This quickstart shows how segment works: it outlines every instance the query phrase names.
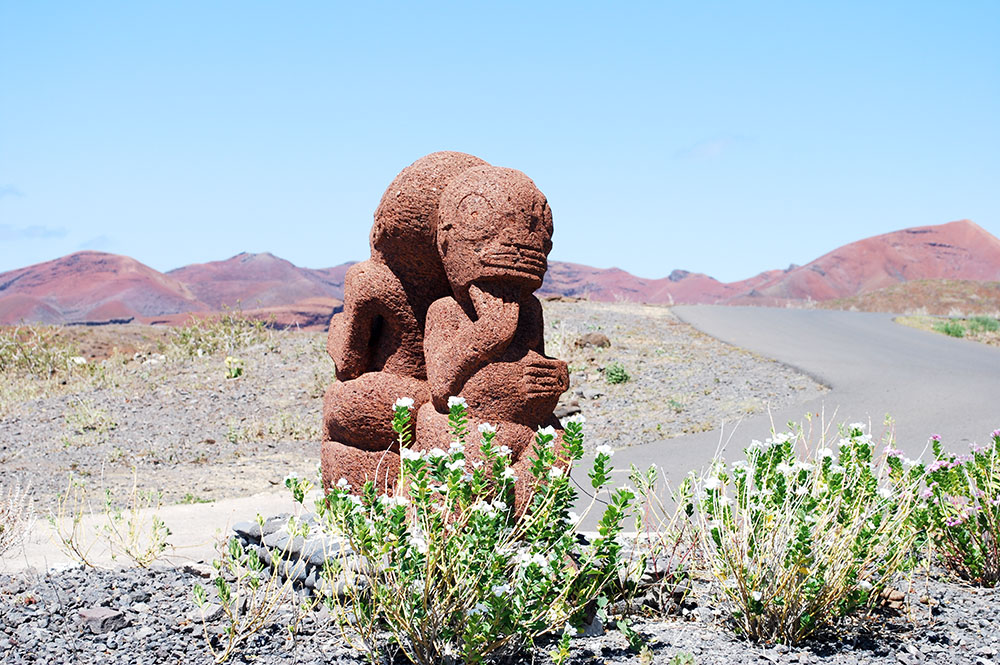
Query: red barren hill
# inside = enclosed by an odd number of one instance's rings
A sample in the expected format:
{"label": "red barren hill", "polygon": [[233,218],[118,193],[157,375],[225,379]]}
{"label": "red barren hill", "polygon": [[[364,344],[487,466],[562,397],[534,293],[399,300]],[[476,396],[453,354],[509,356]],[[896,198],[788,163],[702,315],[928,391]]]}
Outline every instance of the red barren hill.
{"label": "red barren hill", "polygon": [[941,225],[910,228],[872,237],[843,246],[803,266],[792,266],[784,270],[771,270],[742,281],[723,283],[703,274],[675,270],[666,278],[651,280],[639,278],[617,268],[599,269],[577,264],[552,262],[541,295],[570,295],[604,301],[625,300],[651,303],[780,305],[797,302],[820,301],[857,295],[915,279],[1000,280],[1000,240],[969,220],[962,220]]}
{"label": "red barren hill", "polygon": [[969,220],[962,220],[941,225],[916,227],[872,237],[843,246],[807,264],[757,285],[754,291],[743,295],[735,302],[812,300],[821,301],[858,295],[908,281],[922,279],[942,279],[991,281],[1000,280],[1000,240]]}
{"label": "red barren hill", "polygon": [[22,320],[49,323],[104,322],[208,309],[183,284],[129,257],[85,250],[55,260],[0,274],[0,323],[15,324]]}
{"label": "red barren hill", "polygon": [[545,296],[572,296],[607,302],[621,300],[637,302],[674,304],[716,304],[749,292],[758,285],[787,272],[782,270],[768,271],[750,279],[732,283],[723,283],[707,275],[680,270],[675,270],[667,277],[659,279],[642,279],[618,268],[600,269],[573,263],[551,262],[540,295]]}
{"label": "red barren hill", "polygon": [[291,304],[317,298],[332,298],[341,300],[343,295],[343,279],[348,265],[322,270],[314,270],[298,267],[286,260],[267,253],[256,254],[241,253],[226,260],[185,266],[168,272],[167,275],[186,285],[198,298],[217,310],[225,306],[234,307],[239,303],[245,308],[272,307]]}
{"label": "red barren hill", "polygon": [[[276,320],[278,325],[324,327],[343,297],[343,280],[350,263],[325,269],[306,269],[269,254],[240,254],[226,260],[182,267],[164,275],[128,257],[96,252],[81,252],[57,260],[0,274],[0,323],[16,323],[22,320],[47,323],[104,322],[134,318],[146,322],[181,323],[193,312],[209,313],[239,303],[246,313]],[[601,269],[570,263],[551,262],[540,296],[574,296],[606,301],[622,300],[656,303],[703,303],[777,305],[851,297],[915,279],[1000,281],[1000,240],[973,223],[965,220],[946,224],[906,229],[850,243],[803,266],[769,271],[739,282],[723,283],[707,275],[678,270],[661,279],[642,279],[617,268]]]}

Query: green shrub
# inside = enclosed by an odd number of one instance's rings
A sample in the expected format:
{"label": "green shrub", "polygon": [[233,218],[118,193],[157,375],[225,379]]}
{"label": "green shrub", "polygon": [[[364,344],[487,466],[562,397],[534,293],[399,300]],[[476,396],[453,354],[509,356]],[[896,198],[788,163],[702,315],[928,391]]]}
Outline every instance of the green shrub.
{"label": "green shrub", "polygon": [[931,437],[935,461],[928,465],[925,479],[926,487],[921,494],[923,502],[917,514],[917,527],[927,529],[943,565],[961,578],[982,586],[993,587],[1000,583],[1000,429],[992,432],[992,442],[984,447],[973,446],[969,454],[957,455],[943,451],[939,436]]}
{"label": "green shrub", "polygon": [[605,380],[610,384],[618,384],[626,382],[630,380],[630,376],[624,366],[618,362],[613,362],[606,367],[604,371]]}
{"label": "green shrub", "polygon": [[[584,620],[587,608],[620,576],[621,559],[618,536],[634,495],[628,489],[618,489],[612,495],[592,541],[583,545],[576,535],[576,516],[571,513],[577,493],[564,469],[583,456],[582,417],[566,422],[563,447],[556,448],[553,428],[540,428],[534,444],[530,480],[534,492],[520,517],[514,507],[515,474],[510,464],[510,450],[500,443],[492,426],[480,426],[478,444],[483,464],[465,463],[466,418],[464,400],[451,398],[449,421],[454,441],[449,449],[419,453],[409,448],[412,400],[401,399],[395,408],[393,423],[403,455],[396,496],[380,495],[369,481],[356,497],[343,481],[316,505],[327,529],[343,537],[353,554],[327,569],[330,576],[345,580],[350,604],[342,606],[331,594],[332,613],[375,663],[385,656],[377,642],[384,628],[410,661],[424,664],[456,661],[472,663],[498,659],[532,645],[541,634],[562,633],[553,655],[559,663],[568,656],[570,640]],[[595,496],[609,485],[611,451],[601,447],[589,475]],[[365,576],[350,574],[360,568]]]}
{"label": "green shrub", "polygon": [[934,330],[956,338],[960,338],[964,337],[965,331],[965,327],[959,322],[950,320],[934,323]]}
{"label": "green shrub", "polygon": [[997,332],[1000,328],[1000,321],[994,318],[987,316],[976,316],[970,318],[967,323],[970,334],[977,334],[981,332]]}
{"label": "green shrub", "polygon": [[722,592],[724,603],[738,631],[752,640],[797,643],[843,617],[872,606],[891,583],[894,575],[909,561],[914,534],[909,519],[916,501],[916,491],[922,471],[918,464],[907,470],[895,454],[875,459],[871,439],[857,423],[843,433],[837,454],[822,443],[804,457],[795,452],[809,448],[799,428],[763,442],[754,441],[745,451],[747,460],[730,465],[717,458],[709,474],[698,482],[700,493],[692,508],[700,531],[702,552]]}

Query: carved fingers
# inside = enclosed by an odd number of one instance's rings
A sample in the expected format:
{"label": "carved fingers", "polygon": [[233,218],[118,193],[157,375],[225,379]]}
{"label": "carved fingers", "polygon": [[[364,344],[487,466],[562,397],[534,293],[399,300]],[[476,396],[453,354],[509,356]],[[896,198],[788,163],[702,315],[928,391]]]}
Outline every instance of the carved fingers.
{"label": "carved fingers", "polygon": [[568,368],[565,362],[557,359],[543,358],[536,358],[526,364],[522,381],[525,391],[529,397],[559,395],[566,391],[569,387]]}

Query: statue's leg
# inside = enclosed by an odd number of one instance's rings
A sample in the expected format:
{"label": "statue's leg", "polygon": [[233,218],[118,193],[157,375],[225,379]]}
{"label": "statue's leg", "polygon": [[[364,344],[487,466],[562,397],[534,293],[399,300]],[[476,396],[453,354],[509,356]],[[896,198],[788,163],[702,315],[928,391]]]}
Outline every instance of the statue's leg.
{"label": "statue's leg", "polygon": [[397,437],[391,426],[395,401],[401,397],[413,398],[415,409],[431,398],[425,381],[408,377],[379,372],[370,372],[350,381],[332,384],[324,396],[324,439],[321,456],[323,484],[326,489],[343,478],[357,491],[367,479],[375,481],[381,490],[386,483],[391,487],[398,475],[399,461]]}
{"label": "statue's leg", "polygon": [[[515,485],[515,506],[518,513],[523,513],[538,483],[530,472],[534,450],[536,429],[517,423],[477,417],[475,413],[469,413],[465,452],[467,472],[483,459],[480,445],[481,437],[477,427],[486,421],[498,430],[493,440],[494,447],[507,446],[511,449],[511,466],[517,478]],[[417,444],[413,447],[423,453],[437,447],[447,451],[453,440],[448,425],[448,415],[437,412],[432,403],[428,402],[421,407],[417,415]],[[555,416],[549,416],[543,425],[555,427],[556,437],[552,444],[560,461],[556,465],[565,472],[569,471],[568,452],[563,449],[562,428]]]}
{"label": "statue's leg", "polygon": [[359,493],[366,480],[374,481],[378,493],[392,494],[399,475],[400,457],[398,452],[388,449],[381,451],[368,451],[333,441],[324,441],[322,445],[321,462],[323,485],[326,491],[343,479],[348,482],[353,493]]}

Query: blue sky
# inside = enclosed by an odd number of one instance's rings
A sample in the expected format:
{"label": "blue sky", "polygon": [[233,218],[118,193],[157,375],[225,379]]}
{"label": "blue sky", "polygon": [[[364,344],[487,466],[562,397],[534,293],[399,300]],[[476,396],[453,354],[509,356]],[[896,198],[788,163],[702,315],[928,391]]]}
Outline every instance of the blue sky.
{"label": "blue sky", "polygon": [[555,221],[554,258],[661,278],[675,268],[704,272],[726,281],[809,260],[852,240],[901,228],[970,218],[1000,237],[1000,2],[984,2],[418,3],[109,2],[55,3],[0,0],[0,272],[88,248],[130,255],[160,270],[250,251],[269,251],[306,267],[323,267],[365,258],[371,217],[383,190],[400,169],[427,152],[461,150],[529,174],[550,199]]}

